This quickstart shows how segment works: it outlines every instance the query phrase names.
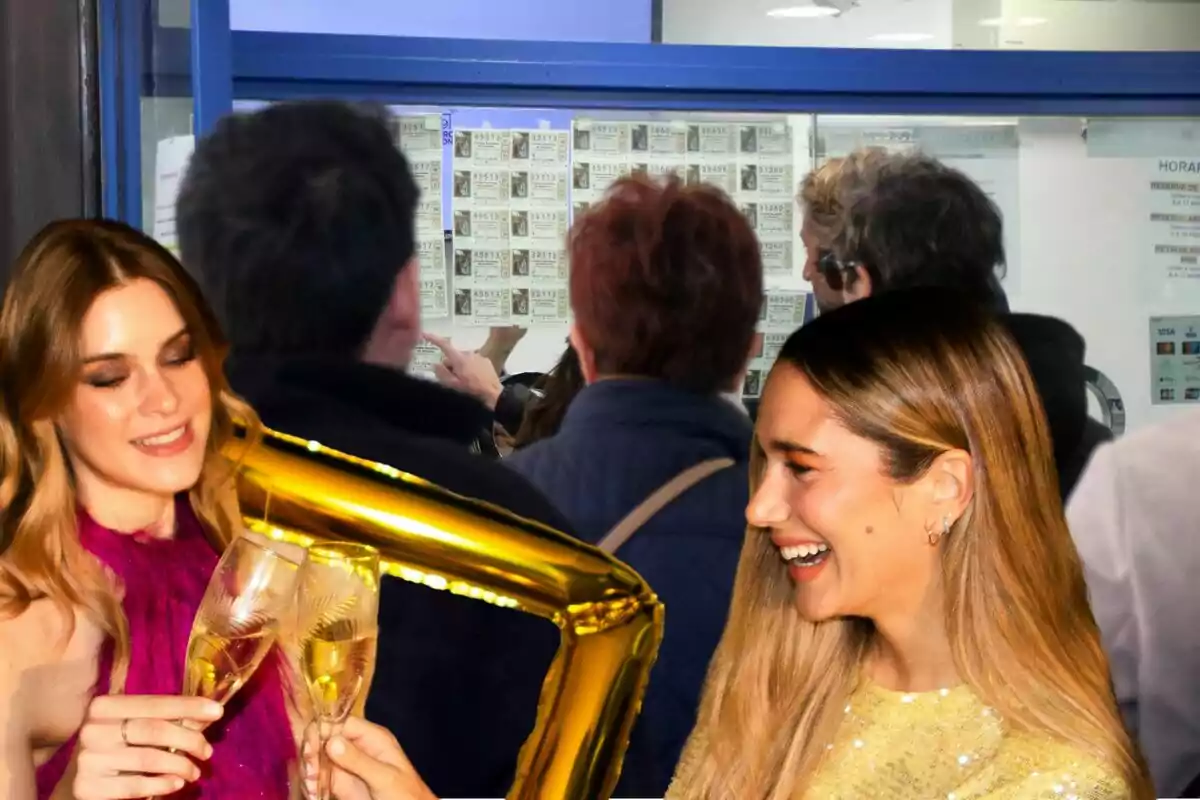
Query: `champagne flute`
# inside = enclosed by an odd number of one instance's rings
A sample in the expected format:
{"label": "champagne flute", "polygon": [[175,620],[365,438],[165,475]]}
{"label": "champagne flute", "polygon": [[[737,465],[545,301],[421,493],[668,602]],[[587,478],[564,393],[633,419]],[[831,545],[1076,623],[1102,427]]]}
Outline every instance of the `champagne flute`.
{"label": "champagne flute", "polygon": [[253,675],[278,638],[281,622],[292,608],[304,554],[304,549],[274,541],[245,530],[227,546],[212,575],[194,619],[186,653],[182,694],[190,696],[200,696],[225,705]]}
{"label": "champagne flute", "polygon": [[303,548],[277,543],[258,534],[244,532],[227,547],[210,579],[206,592],[195,617],[188,645],[182,694],[208,698],[225,705],[253,675],[279,637],[281,621],[292,609],[304,554]]}
{"label": "champagne flute", "polygon": [[374,664],[377,638],[380,577],[379,552],[372,547],[348,543],[332,543],[310,546],[300,579],[299,605],[300,666],[312,702],[317,736],[317,792],[314,800],[330,800],[332,769],[324,749],[330,738],[339,730],[359,699]]}

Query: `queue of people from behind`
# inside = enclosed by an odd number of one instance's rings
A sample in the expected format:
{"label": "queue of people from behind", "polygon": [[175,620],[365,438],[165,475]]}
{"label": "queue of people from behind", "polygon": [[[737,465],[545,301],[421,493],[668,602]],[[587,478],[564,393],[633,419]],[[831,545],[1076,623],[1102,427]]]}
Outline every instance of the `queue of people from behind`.
{"label": "queue of people from behind", "polygon": [[[78,374],[92,349],[126,369],[107,404],[88,403],[94,383],[45,395],[39,376],[4,362],[6,413],[18,436],[0,441],[11,498],[5,502],[0,572],[16,601],[7,636],[50,635],[64,618],[33,615],[42,598],[88,622],[78,648],[112,683],[73,691],[69,719],[13,718],[14,696],[0,702],[12,725],[29,723],[36,775],[6,754],[0,772],[37,783],[39,798],[70,782],[80,798],[158,796],[185,780],[196,797],[217,797],[235,762],[231,745],[208,746],[171,720],[210,720],[211,711],[187,698],[143,697],[160,672],[134,664],[148,641],[168,641],[188,598],[166,619],[146,613],[135,588],[163,578],[200,581],[237,510],[206,487],[220,459],[162,476],[145,461],[131,471],[101,469],[78,420],[120,413],[130,431],[189,408],[198,429],[208,395],[212,433],[196,437],[214,453],[230,410],[242,391],[270,425],[393,465],[612,549],[650,579],[669,605],[667,637],[632,738],[619,796],[643,791],[683,798],[792,795],[1042,797],[1061,789],[1089,799],[1153,797],[1141,759],[1122,726],[1055,485],[1070,491],[1058,440],[1077,446],[1051,408],[1055,392],[1041,381],[994,278],[1003,256],[999,215],[975,185],[929,158],[863,153],[825,168],[828,228],[805,227],[809,274],[826,313],[791,337],[767,383],[756,427],[721,396],[741,383],[762,291],[756,242],[730,200],[714,189],[624,180],[572,231],[574,328],[558,401],[540,431],[500,465],[472,453],[498,409],[402,375],[421,328],[412,248],[417,187],[380,111],[334,103],[298,103],[228,119],[199,144],[179,199],[180,242],[192,282],[168,253],[128,228],[81,225],[55,257],[26,257],[26,284],[52,286],[77,262],[107,265],[78,300],[77,327],[59,326],[58,376]],[[557,635],[550,626],[447,594],[391,582],[383,595],[380,660],[366,715],[330,746],[343,800],[502,795],[507,787]],[[60,443],[68,455],[64,475],[93,474],[107,493],[156,511],[149,522],[112,517],[78,480],[58,497],[82,516],[54,529],[80,564],[107,563],[111,570],[82,591],[31,550],[46,522],[19,467],[29,449]],[[271,669],[222,724],[232,730],[292,729],[287,684]],[[161,328],[179,321],[198,341],[200,372],[172,360],[125,306],[156,291]],[[23,341],[19,365],[39,354],[36,304],[8,292],[0,348]],[[676,309],[673,291],[693,298],[634,352],[621,347],[623,315]],[[263,737],[271,762],[301,767],[290,736]],[[223,382],[218,317],[230,332],[232,389]],[[283,797],[288,776],[266,770],[260,795]],[[97,345],[96,320],[125,331],[114,344]],[[444,401],[457,412],[426,420],[427,403]],[[811,212],[822,201],[807,182],[800,202]],[[131,560],[154,565],[131,577],[118,567]],[[530,418],[548,392],[528,392]],[[442,376],[468,390],[464,368]],[[106,696],[124,680],[130,698]],[[588,477],[579,461],[604,467]]]}

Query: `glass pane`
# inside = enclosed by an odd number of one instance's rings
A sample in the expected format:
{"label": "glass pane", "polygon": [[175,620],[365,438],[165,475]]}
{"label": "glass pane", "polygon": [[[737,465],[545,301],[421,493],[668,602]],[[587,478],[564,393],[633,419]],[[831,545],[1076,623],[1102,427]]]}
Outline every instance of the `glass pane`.
{"label": "glass pane", "polygon": [[231,25],[234,30],[452,38],[469,38],[550,41],[625,42],[646,43],[651,41],[652,0],[607,0],[603,2],[566,2],[562,0],[442,0],[430,3],[400,2],[393,0],[290,0],[230,0]]}
{"label": "glass pane", "polygon": [[[744,392],[751,397],[786,334],[815,314],[812,287],[802,277],[805,259],[795,195],[799,181],[817,164],[861,146],[922,150],[967,173],[993,198],[1004,217],[1007,265],[1001,280],[1012,311],[1054,316],[1071,325],[1086,340],[1092,414],[1120,431],[1145,425],[1200,402],[1200,120],[862,116],[551,110],[532,108],[398,107],[397,139],[411,160],[424,188],[420,235],[426,327],[469,349],[482,345],[490,325],[517,324],[530,328],[507,364],[511,372],[546,371],[561,354],[569,325],[563,233],[574,212],[596,198],[615,176],[638,170],[716,183],[732,195],[754,222],[763,247],[768,301],[762,322],[763,347]],[[420,353],[413,371],[428,373],[438,353]]]}
{"label": "glass pane", "polygon": [[[745,386],[747,396],[757,396],[765,369],[788,332],[814,313],[814,305],[796,268],[799,239],[792,198],[797,171],[808,168],[809,116],[592,111],[584,113],[539,109],[454,109],[445,109],[450,144],[443,154],[442,218],[447,232],[444,264],[433,262],[421,274],[427,288],[426,327],[470,348],[481,344],[490,325],[517,324],[530,329],[507,365],[511,372],[546,371],[563,352],[570,321],[564,236],[572,217],[600,196],[616,177],[638,171],[659,175],[673,172],[692,182],[712,181],[733,195],[758,228],[767,259],[768,300],[762,322],[763,350],[752,365]],[[428,372],[439,355],[431,350],[413,369]],[[414,160],[421,158],[401,135],[400,142]],[[414,109],[396,109],[407,116]]]}
{"label": "glass pane", "polygon": [[151,34],[143,40],[149,42],[149,52],[142,54],[148,80],[144,82],[141,103],[142,228],[171,249],[175,249],[174,204],[179,181],[193,146],[193,103],[190,69],[191,61],[190,0],[143,0],[144,19],[152,22]]}
{"label": "glass pane", "polygon": [[662,36],[665,43],[873,48],[970,49],[1093,51],[1192,51],[1200,49],[1200,3],[1183,0],[1113,0],[1106,2],[1079,2],[1075,0],[871,0],[744,0],[735,4],[722,0],[663,0]]}

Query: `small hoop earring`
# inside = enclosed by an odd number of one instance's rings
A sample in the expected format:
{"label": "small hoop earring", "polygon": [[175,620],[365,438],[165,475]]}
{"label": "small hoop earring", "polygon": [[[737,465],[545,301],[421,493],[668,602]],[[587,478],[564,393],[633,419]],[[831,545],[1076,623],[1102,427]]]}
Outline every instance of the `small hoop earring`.
{"label": "small hoop earring", "polygon": [[926,529],[927,533],[927,539],[930,546],[937,546],[942,538],[949,535],[951,530],[951,524],[949,515],[944,515],[942,522],[942,528],[941,532],[934,532],[932,524]]}

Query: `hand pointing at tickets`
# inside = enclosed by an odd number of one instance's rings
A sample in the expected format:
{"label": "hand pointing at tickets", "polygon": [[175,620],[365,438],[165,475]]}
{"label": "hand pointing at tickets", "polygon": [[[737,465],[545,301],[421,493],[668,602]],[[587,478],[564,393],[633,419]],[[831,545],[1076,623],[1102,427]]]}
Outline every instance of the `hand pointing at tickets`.
{"label": "hand pointing at tickets", "polygon": [[[340,736],[335,736],[327,745],[327,752],[333,762],[332,791],[336,800],[438,800],[418,775],[396,740],[388,730],[359,718],[352,717],[347,720]],[[305,758],[310,793],[315,789],[315,759]]]}
{"label": "hand pointing at tickets", "polygon": [[438,381],[444,385],[475,397],[494,411],[504,387],[491,360],[476,352],[463,352],[454,347],[449,339],[426,332],[425,339],[440,349],[444,356],[441,364],[433,368]]}

